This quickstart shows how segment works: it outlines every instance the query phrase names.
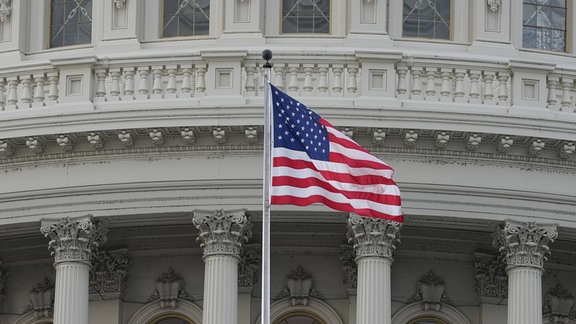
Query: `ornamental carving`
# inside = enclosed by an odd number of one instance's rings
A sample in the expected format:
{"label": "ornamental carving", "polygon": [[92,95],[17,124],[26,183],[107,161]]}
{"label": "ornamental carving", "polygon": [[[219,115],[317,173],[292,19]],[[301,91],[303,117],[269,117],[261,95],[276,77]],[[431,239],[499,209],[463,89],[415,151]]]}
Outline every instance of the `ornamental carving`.
{"label": "ornamental carving", "polygon": [[124,7],[126,2],[126,0],[114,0],[115,7],[118,9],[120,9]]}
{"label": "ornamental carving", "polygon": [[495,234],[493,243],[504,256],[507,264],[507,270],[511,268],[520,266],[525,267],[531,267],[543,269],[543,264],[549,252],[548,244],[552,243],[557,237],[558,233],[555,225],[539,225],[533,222],[527,223],[523,223],[511,221],[507,221],[505,225],[498,228]]}
{"label": "ornamental carving", "polygon": [[121,298],[123,294],[126,284],[127,271],[129,264],[127,250],[120,250],[111,252],[101,251],[94,253],[91,261],[92,267],[90,272],[89,291],[91,300],[100,300]]}
{"label": "ornamental carving", "polygon": [[253,287],[257,280],[259,273],[259,268],[261,256],[260,246],[249,246],[251,247],[246,247],[240,255],[240,261],[238,267],[238,287]]}
{"label": "ornamental carving", "polygon": [[444,280],[437,275],[432,270],[418,279],[416,294],[410,299],[410,302],[420,302],[422,309],[426,311],[431,310],[440,311],[442,304],[448,304],[451,302],[445,294],[445,285]]}
{"label": "ornamental carving", "polygon": [[160,303],[160,308],[177,308],[179,300],[193,301],[191,295],[186,292],[184,279],[181,274],[177,272],[171,267],[166,272],[160,275],[156,281],[156,290],[149,300],[152,301],[156,300]]}
{"label": "ornamental carving", "polygon": [[573,311],[574,307],[574,298],[572,294],[560,284],[557,284],[546,293],[544,304],[544,314],[549,317],[551,323],[570,323],[570,319],[576,319],[576,313]]}
{"label": "ornamental carving", "polygon": [[487,2],[489,9],[493,12],[499,11],[498,10],[501,4],[501,0],[487,0]]}
{"label": "ornamental carving", "polygon": [[476,258],[473,265],[475,270],[476,289],[481,299],[487,299],[494,298],[497,303],[501,300],[507,298],[508,294],[508,278],[505,269],[506,265],[503,259],[492,255],[476,253]]}
{"label": "ornamental carving", "polygon": [[10,2],[10,0],[0,0],[0,22],[4,22],[8,20],[10,16],[11,11],[11,7],[9,6]]}
{"label": "ornamental carving", "polygon": [[349,289],[357,289],[357,274],[358,270],[356,260],[356,256],[353,247],[350,245],[342,245],[340,253],[340,259],[342,263],[342,268],[344,273],[344,277],[343,282]]}
{"label": "ornamental carving", "polygon": [[203,251],[204,257],[212,255],[229,255],[239,257],[241,251],[244,243],[246,243],[251,236],[251,224],[245,214],[245,210],[240,210],[226,211],[222,210],[210,211],[202,211],[198,210],[194,212],[193,223],[199,231],[199,235],[197,239]]}
{"label": "ornamental carving", "polygon": [[47,318],[51,318],[53,315],[55,291],[55,282],[51,279],[47,277],[44,277],[43,280],[30,290],[30,304],[27,308],[28,311],[33,313],[34,318],[39,319]]}
{"label": "ornamental carving", "polygon": [[107,231],[100,222],[96,221],[89,215],[84,217],[56,219],[46,219],[42,220],[41,233],[50,238],[49,249],[55,258],[55,264],[62,262],[80,262],[90,265],[92,254],[99,247],[106,242],[106,235]]}
{"label": "ornamental carving", "polygon": [[391,221],[377,218],[364,217],[354,214],[350,214],[348,221],[348,240],[353,246],[357,261],[361,258],[370,256],[383,257],[391,259],[396,248],[396,245],[400,243],[400,235],[401,223]]}
{"label": "ornamental carving", "polygon": [[291,306],[295,306],[300,305],[307,306],[311,297],[320,299],[324,297],[314,288],[315,283],[312,275],[303,269],[302,265],[299,265],[296,270],[288,274],[285,281],[285,289],[280,293],[279,298],[284,298],[288,296]]}

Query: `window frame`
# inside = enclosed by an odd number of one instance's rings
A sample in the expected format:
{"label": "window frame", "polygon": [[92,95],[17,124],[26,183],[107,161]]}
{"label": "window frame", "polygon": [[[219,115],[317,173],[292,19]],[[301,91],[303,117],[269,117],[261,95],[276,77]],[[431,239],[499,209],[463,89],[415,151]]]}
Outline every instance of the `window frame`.
{"label": "window frame", "polygon": [[422,40],[443,41],[447,41],[449,42],[454,40],[455,10],[455,5],[454,0],[449,0],[450,11],[449,34],[449,38],[433,38],[418,36],[405,36],[404,33],[404,4],[405,0],[401,0],[401,21],[400,28],[401,28],[400,32],[401,38],[406,39]]}
{"label": "window frame", "polygon": [[292,312],[288,312],[279,317],[273,321],[273,324],[281,324],[281,322],[295,316],[304,316],[312,319],[317,322],[321,324],[327,324],[325,321],[315,314],[311,313],[312,312],[300,311],[296,311]]}
{"label": "window frame", "polygon": [[159,321],[166,319],[175,318],[180,319],[192,324],[196,324],[193,320],[186,317],[180,314],[175,314],[167,313],[169,314],[164,314],[152,319],[150,322],[147,323],[152,324],[158,324]]}
{"label": "window frame", "polygon": [[575,34],[572,30],[574,13],[573,12],[573,1],[565,0],[566,5],[565,10],[566,15],[565,18],[565,47],[563,51],[558,51],[535,47],[524,47],[524,19],[523,14],[525,5],[524,0],[522,0],[520,4],[519,12],[520,26],[519,38],[518,42],[521,49],[532,51],[540,51],[551,54],[563,54],[572,53],[572,45],[573,43],[572,38]]}
{"label": "window frame", "polygon": [[310,32],[284,32],[282,27],[283,21],[283,13],[282,11],[285,0],[279,0],[279,8],[278,13],[279,17],[278,28],[278,34],[282,36],[297,36],[301,37],[305,36],[322,37],[328,37],[333,36],[333,27],[334,5],[332,0],[328,0],[329,4],[329,21],[328,32],[324,33]]}
{"label": "window frame", "polygon": [[161,0],[159,6],[159,10],[158,39],[166,39],[170,40],[187,38],[202,39],[211,37],[213,25],[212,20],[214,16],[213,13],[213,1],[209,0],[209,4],[210,8],[209,11],[208,30],[208,34],[194,35],[184,35],[168,36],[164,36],[164,8],[165,0]]}
{"label": "window frame", "polygon": [[69,44],[71,45],[52,46],[52,9],[52,4],[54,0],[49,0],[45,2],[46,8],[45,12],[47,13],[45,26],[46,26],[44,34],[46,35],[44,37],[45,41],[44,48],[50,50],[56,50],[64,48],[85,47],[93,46],[94,42],[95,33],[94,32],[94,18],[95,6],[96,4],[94,0],[87,0],[91,2],[91,11],[92,13],[90,25],[90,41],[85,43]]}

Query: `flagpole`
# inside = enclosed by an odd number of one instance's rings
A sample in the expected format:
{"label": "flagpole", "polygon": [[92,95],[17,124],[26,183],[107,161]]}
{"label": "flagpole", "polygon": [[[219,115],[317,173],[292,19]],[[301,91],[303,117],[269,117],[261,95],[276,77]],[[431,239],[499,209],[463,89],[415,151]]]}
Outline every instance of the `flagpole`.
{"label": "flagpole", "polygon": [[261,324],[270,324],[270,197],[271,175],[271,144],[272,140],[271,119],[271,99],[270,78],[272,65],[268,62],[272,57],[272,51],[267,49],[262,52],[262,58],[267,61],[264,65],[264,82],[265,86],[264,99],[264,156],[263,160],[264,165],[263,186],[263,204],[262,227],[262,278],[261,282],[262,288],[261,319]]}

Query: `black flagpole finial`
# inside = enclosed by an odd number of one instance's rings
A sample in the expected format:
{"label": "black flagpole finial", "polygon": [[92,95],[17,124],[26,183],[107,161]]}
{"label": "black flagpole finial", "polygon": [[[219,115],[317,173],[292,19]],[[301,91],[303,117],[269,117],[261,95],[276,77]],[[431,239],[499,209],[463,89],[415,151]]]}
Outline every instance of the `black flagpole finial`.
{"label": "black flagpole finial", "polygon": [[273,66],[268,61],[272,59],[272,51],[269,49],[265,49],[262,53],[262,58],[267,61],[266,62],[263,67],[266,68],[270,68]]}

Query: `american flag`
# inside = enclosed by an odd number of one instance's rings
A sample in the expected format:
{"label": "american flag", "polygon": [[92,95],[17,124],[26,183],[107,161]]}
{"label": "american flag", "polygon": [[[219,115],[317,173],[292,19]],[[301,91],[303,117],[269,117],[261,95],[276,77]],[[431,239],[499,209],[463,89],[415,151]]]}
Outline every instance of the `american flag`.
{"label": "american flag", "polygon": [[288,204],[306,206],[315,203],[321,203],[338,211],[354,212],[359,215],[386,219],[399,222],[403,222],[399,190],[392,178],[394,170],[338,130],[320,116],[295,99],[271,85],[273,125],[272,174],[271,204]]}

